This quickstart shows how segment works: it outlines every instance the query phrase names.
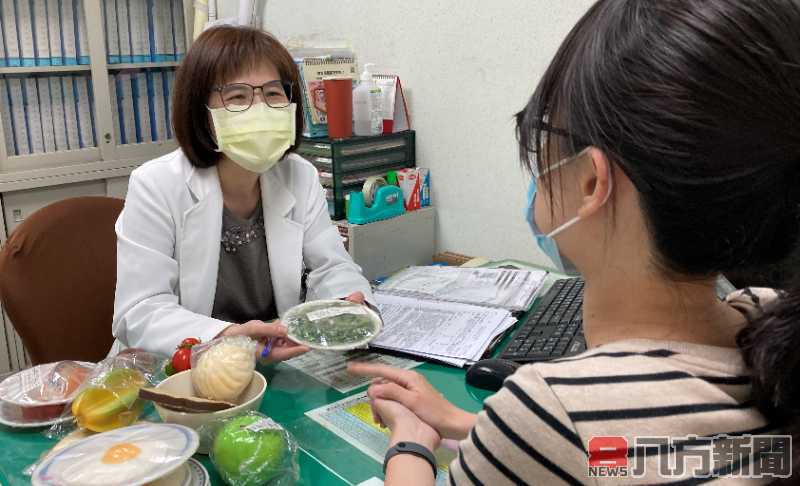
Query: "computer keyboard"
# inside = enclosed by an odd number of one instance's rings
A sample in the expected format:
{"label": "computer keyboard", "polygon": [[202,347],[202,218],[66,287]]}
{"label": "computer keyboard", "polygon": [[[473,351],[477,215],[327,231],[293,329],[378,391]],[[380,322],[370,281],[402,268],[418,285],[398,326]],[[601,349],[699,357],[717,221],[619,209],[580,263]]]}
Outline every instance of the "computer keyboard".
{"label": "computer keyboard", "polygon": [[582,326],[582,311],[584,282],[582,278],[571,278],[556,281],[533,311],[528,313],[525,319],[511,338],[510,343],[500,354],[499,358],[520,362],[545,361],[578,354],[587,349]]}

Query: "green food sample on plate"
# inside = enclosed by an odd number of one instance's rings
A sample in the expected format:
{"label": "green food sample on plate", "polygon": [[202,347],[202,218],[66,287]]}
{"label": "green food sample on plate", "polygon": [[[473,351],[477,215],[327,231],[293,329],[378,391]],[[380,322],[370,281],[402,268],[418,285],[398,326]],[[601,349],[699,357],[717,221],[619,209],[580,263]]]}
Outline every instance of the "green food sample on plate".
{"label": "green food sample on plate", "polygon": [[342,346],[367,341],[378,333],[380,326],[372,312],[362,305],[344,301],[319,301],[305,304],[289,311],[284,318],[284,322],[288,327],[290,336],[302,342],[323,347]]}

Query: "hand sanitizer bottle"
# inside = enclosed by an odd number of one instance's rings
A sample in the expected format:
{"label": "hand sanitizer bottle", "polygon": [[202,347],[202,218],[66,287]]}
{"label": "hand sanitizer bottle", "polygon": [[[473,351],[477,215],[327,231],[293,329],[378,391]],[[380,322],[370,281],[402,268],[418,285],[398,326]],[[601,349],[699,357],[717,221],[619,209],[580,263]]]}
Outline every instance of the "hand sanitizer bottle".
{"label": "hand sanitizer bottle", "polygon": [[360,78],[360,82],[353,93],[353,108],[354,130],[355,135],[360,136],[378,135],[382,133],[382,128],[383,122],[382,115],[380,89],[373,81],[370,69],[374,64],[366,63]]}

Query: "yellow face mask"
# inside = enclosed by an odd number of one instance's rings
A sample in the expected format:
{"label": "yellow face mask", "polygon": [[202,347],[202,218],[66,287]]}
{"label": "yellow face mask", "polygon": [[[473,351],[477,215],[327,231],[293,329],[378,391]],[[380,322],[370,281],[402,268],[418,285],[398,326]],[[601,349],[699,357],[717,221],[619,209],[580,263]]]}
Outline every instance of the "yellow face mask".
{"label": "yellow face mask", "polygon": [[293,103],[284,108],[271,108],[266,103],[260,102],[252,105],[249,109],[239,112],[232,112],[222,108],[208,108],[211,114],[216,136],[217,149],[239,165],[247,170],[261,174],[266,172],[275,165],[295,142],[295,122],[296,104]]}

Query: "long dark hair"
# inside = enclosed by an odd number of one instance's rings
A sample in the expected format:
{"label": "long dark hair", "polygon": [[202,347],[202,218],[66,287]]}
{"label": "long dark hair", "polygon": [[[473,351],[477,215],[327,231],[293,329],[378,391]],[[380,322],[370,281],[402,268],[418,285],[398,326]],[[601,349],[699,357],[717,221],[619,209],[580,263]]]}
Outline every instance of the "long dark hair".
{"label": "long dark hair", "polygon": [[[655,248],[654,263],[670,276],[709,277],[746,265],[755,266],[780,262],[788,256],[800,237],[800,32],[800,0],[599,0],[567,36],[526,107],[516,117],[521,159],[526,168],[536,163],[540,169],[589,145],[600,148],[630,179],[636,187]],[[764,413],[773,418],[795,418],[800,407],[800,285],[787,298],[741,332],[738,341],[752,373],[754,397]]]}

